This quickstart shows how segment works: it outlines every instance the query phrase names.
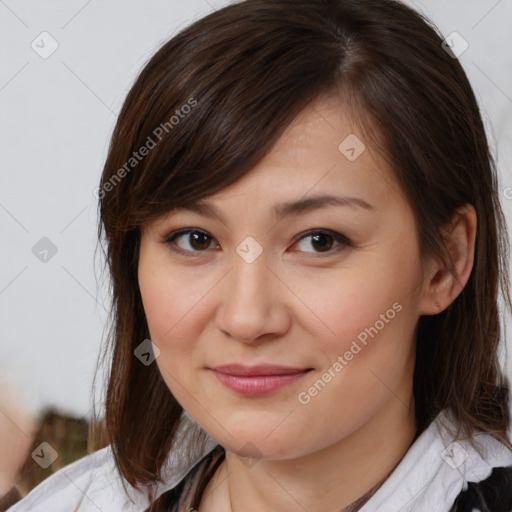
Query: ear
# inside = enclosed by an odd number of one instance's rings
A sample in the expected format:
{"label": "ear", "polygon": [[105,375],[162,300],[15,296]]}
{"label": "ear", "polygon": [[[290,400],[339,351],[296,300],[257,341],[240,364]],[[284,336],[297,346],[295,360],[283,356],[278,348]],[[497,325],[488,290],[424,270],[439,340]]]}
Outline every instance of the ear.
{"label": "ear", "polygon": [[434,315],[447,308],[461,292],[468,280],[473,267],[477,220],[476,212],[473,206],[468,203],[457,209],[450,223],[442,228],[441,231],[446,251],[443,258],[435,257],[431,258],[426,266],[426,279],[423,285],[423,292],[419,311],[420,315]]}

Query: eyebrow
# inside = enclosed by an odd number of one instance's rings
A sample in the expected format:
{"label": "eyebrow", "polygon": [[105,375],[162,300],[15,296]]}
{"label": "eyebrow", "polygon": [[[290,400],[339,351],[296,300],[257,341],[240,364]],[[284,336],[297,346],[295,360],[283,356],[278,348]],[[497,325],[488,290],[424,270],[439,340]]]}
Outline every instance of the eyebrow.
{"label": "eyebrow", "polygon": [[[362,199],[355,197],[325,195],[321,195],[288,202],[280,203],[276,204],[273,208],[276,218],[280,220],[288,215],[297,215],[329,206],[339,206],[359,209],[374,210],[374,207]],[[178,210],[189,210],[204,216],[217,219],[225,224],[227,223],[223,214],[213,205],[209,204],[203,200],[199,200],[176,208]]]}

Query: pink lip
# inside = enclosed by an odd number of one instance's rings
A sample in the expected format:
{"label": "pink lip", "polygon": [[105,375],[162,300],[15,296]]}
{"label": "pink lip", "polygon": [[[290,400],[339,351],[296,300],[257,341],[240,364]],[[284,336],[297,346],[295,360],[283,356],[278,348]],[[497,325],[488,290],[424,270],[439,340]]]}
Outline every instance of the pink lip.
{"label": "pink lip", "polygon": [[255,366],[233,365],[221,365],[211,369],[220,382],[228,388],[245,395],[261,395],[270,393],[287,385],[303,377],[311,368],[296,368],[274,365],[259,365]]}

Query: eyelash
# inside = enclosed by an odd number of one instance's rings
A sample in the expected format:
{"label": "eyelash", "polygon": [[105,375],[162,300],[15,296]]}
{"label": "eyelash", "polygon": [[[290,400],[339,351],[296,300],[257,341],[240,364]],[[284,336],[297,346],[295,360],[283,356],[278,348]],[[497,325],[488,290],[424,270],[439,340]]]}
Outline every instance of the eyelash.
{"label": "eyelash", "polygon": [[[323,252],[307,251],[301,251],[304,252],[312,252],[315,254],[329,256],[340,251],[345,247],[349,247],[353,246],[352,242],[345,236],[337,232],[325,229],[318,229],[314,230],[310,230],[302,234],[293,244],[294,245],[304,239],[318,234],[325,235],[332,237],[339,244],[333,248]],[[175,241],[178,238],[184,235],[195,233],[202,234],[214,241],[215,239],[208,234],[207,232],[197,228],[186,228],[171,233],[161,242],[170,245],[173,251],[187,257],[195,257],[200,253],[206,252],[208,250],[184,250],[176,246]]]}

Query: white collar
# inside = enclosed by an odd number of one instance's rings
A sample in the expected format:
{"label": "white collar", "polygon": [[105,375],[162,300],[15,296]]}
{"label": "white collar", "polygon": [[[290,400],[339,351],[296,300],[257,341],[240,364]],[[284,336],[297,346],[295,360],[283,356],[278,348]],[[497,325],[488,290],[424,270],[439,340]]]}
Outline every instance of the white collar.
{"label": "white collar", "polygon": [[490,435],[485,433],[477,434],[473,437],[477,443],[478,451],[467,441],[453,441],[454,424],[445,413],[440,413],[434,421],[416,440],[391,475],[363,507],[359,512],[448,512],[460,492],[467,488],[467,482],[480,482],[490,475],[493,467],[512,466],[512,451]]}

